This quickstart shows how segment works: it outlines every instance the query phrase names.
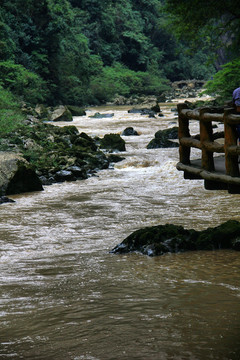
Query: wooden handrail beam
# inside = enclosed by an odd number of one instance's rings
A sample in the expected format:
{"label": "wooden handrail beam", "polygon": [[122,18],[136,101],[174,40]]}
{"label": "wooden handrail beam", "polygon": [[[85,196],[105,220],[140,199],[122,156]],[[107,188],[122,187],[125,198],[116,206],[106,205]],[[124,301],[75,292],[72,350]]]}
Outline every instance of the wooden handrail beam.
{"label": "wooden handrail beam", "polygon": [[202,147],[201,142],[198,140],[191,137],[181,137],[183,138],[179,139],[180,144],[184,146],[197,148],[201,149]]}
{"label": "wooden handrail beam", "polygon": [[201,119],[202,120],[206,122],[214,121],[219,122],[223,122],[224,120],[223,121],[224,116],[223,114],[213,113],[204,113]]}
{"label": "wooden handrail beam", "polygon": [[209,141],[204,141],[203,144],[206,150],[210,152],[224,153],[224,145],[218,143],[214,141],[213,142]]}
{"label": "wooden handrail beam", "polygon": [[181,115],[182,115],[187,118],[190,119],[199,120],[200,114],[198,110],[182,109],[181,111]]}

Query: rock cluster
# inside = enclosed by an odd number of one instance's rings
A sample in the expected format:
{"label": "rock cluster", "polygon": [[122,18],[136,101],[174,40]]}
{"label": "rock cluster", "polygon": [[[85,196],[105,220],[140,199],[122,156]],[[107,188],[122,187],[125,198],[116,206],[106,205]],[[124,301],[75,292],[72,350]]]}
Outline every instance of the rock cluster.
{"label": "rock cluster", "polygon": [[176,81],[171,84],[171,90],[165,93],[165,100],[169,101],[176,98],[192,98],[197,97],[200,92],[201,92],[203,87],[205,83],[206,82],[202,80],[198,80],[192,79],[194,80],[188,80]]}
{"label": "rock cluster", "polygon": [[129,110],[128,109],[128,113],[134,113],[132,114],[139,113],[141,115],[148,115],[150,117],[155,117],[155,116],[157,112],[151,108],[133,108]]}
{"label": "rock cluster", "polygon": [[141,105],[147,104],[147,105],[156,103],[157,99],[157,96],[149,95],[151,96],[141,96],[133,95],[135,96],[126,97],[122,96],[118,96],[111,102],[107,104],[110,105],[134,105],[143,104]]}
{"label": "rock cluster", "polygon": [[[36,172],[43,184],[49,184],[57,182],[81,179],[85,179],[99,170],[108,168],[109,164],[109,160],[102,150],[100,150],[97,140],[90,137],[84,133],[79,133],[75,126],[69,126],[59,127],[38,121],[34,118],[28,118],[28,126],[25,126],[5,136],[0,139],[0,150],[11,151],[15,153],[21,154],[23,158],[27,161]],[[101,142],[101,148],[104,149],[104,144]],[[112,148],[115,146],[112,142]],[[122,142],[126,143],[121,139]]]}
{"label": "rock cluster", "polygon": [[200,250],[228,249],[232,249],[240,251],[240,222],[234,220],[230,220],[216,227],[207,229],[202,231],[198,231],[191,229],[189,230],[185,229],[181,226],[170,224],[156,226],[143,228],[136,231],[130,235],[112,250],[111,253],[118,254],[133,252],[139,252],[145,255],[152,256],[162,255],[166,253],[175,253],[187,251]]}
{"label": "rock cluster", "polygon": [[61,105],[54,107],[46,107],[46,106],[42,104],[38,104],[34,109],[32,108],[23,107],[22,111],[29,115],[30,114],[36,118],[41,119],[43,119],[49,121],[55,121],[53,122],[60,121],[69,122],[73,120],[73,116],[82,116],[86,115],[86,114],[85,110],[77,106],[69,105]]}

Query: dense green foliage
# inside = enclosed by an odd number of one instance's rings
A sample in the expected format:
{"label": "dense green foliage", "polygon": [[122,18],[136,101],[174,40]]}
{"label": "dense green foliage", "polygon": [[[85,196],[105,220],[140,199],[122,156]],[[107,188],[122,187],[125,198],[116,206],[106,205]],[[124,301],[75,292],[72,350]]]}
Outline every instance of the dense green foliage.
{"label": "dense green foliage", "polygon": [[62,103],[81,105],[89,103],[97,103],[110,100],[117,94],[128,96],[135,94],[158,94],[167,89],[168,81],[192,78],[208,79],[214,70],[205,66],[207,54],[201,50],[192,55],[186,53],[187,45],[177,41],[166,25],[167,16],[160,11],[163,0],[38,0],[2,0],[0,10],[0,85],[5,89],[12,92],[26,102],[32,103],[43,102],[51,104]]}
{"label": "dense green foliage", "polygon": [[165,0],[165,5],[164,9],[168,15],[171,14],[171,25],[174,29],[175,34],[180,38],[188,41],[192,49],[203,48],[212,49],[212,58],[218,71],[208,83],[206,93],[211,94],[219,95],[219,101],[227,100],[231,99],[232,93],[234,89],[240,86],[240,73],[239,69],[240,61],[240,15],[239,0],[220,1],[198,0],[187,1],[183,0]]}
{"label": "dense green foliage", "polygon": [[225,100],[231,100],[232,98],[232,94],[234,89],[239,87],[240,85],[240,59],[237,59],[224,65],[223,66],[222,70],[215,74],[213,80],[208,81],[206,85],[206,91],[204,91],[208,94],[218,94],[219,98],[219,101],[222,102]]}
{"label": "dense green foliage", "polygon": [[24,118],[23,114],[21,112],[20,105],[12,93],[6,90],[1,86],[0,87],[0,136],[7,133],[12,131],[21,125],[22,122]]}
{"label": "dense green foliage", "polygon": [[[215,51],[221,49],[222,53],[221,55],[225,60],[229,60],[233,57],[239,56],[239,50],[240,40],[239,36],[240,26],[240,15],[239,0],[216,1],[202,0],[193,0],[189,1],[183,0],[165,0],[165,10],[167,14],[171,14],[171,23],[179,37],[187,39],[190,41],[192,46],[211,46]],[[217,55],[219,58],[219,52]]]}

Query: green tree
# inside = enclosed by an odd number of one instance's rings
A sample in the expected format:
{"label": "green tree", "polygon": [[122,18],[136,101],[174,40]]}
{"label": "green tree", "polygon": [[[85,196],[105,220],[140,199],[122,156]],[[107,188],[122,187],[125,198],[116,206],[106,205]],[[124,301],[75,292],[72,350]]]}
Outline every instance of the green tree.
{"label": "green tree", "polygon": [[21,111],[21,105],[17,98],[11,92],[6,90],[1,86],[0,87],[0,136],[7,133],[12,131],[22,125],[24,118],[24,117]]}
{"label": "green tree", "polygon": [[[2,35],[4,40],[2,46],[6,54],[5,59],[13,61],[20,66],[14,68],[12,63],[12,70],[16,72],[16,69],[23,71],[20,65],[29,70],[28,77],[33,79],[33,73],[35,73],[35,78],[39,80],[40,86],[44,85],[45,91],[42,87],[42,99],[51,103],[62,102],[73,103],[79,101],[81,104],[84,100],[82,95],[86,93],[86,88],[91,76],[99,69],[98,62],[95,56],[91,56],[88,46],[87,39],[82,35],[77,16],[72,9],[68,0],[41,0],[36,3],[34,0],[29,0],[25,1],[21,0],[3,0],[3,4],[1,9],[2,23],[2,29],[6,32]],[[14,86],[14,90],[22,86],[22,80]],[[21,79],[15,76],[15,81],[17,82]],[[32,101],[36,102],[36,97],[32,97]],[[6,49],[8,49],[9,55],[7,53]]]}
{"label": "green tree", "polygon": [[188,40],[191,46],[196,48],[200,45],[209,46],[217,53],[218,60],[222,57],[220,63],[226,62],[227,59],[237,57],[240,55],[239,44],[240,46],[240,39],[239,35],[240,29],[240,15],[239,0],[233,0],[222,1],[212,0],[213,1],[205,0],[193,0],[189,1],[183,0],[165,0],[165,4],[164,9],[167,14],[170,14],[171,26],[174,26],[175,34],[177,34],[178,38],[183,38]]}
{"label": "green tree", "polygon": [[231,100],[232,98],[232,94],[234,89],[239,87],[240,85],[240,59],[235,59],[235,60],[224,65],[223,64],[222,70],[221,70],[217,73],[215,75],[212,80],[211,80],[207,82],[206,87],[205,93],[212,95],[218,94],[219,100],[221,103],[225,100]]}

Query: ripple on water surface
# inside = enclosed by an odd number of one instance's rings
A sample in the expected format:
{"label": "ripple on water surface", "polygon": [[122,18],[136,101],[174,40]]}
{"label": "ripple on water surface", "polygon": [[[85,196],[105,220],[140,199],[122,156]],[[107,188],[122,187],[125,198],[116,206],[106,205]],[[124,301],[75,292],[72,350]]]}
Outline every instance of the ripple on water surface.
{"label": "ripple on water surface", "polygon": [[[206,191],[201,180],[186,181],[175,166],[178,159],[178,148],[146,150],[146,146],[156,131],[171,126],[171,112],[167,110],[163,119],[151,119],[135,114],[129,114],[124,110],[114,109],[114,118],[101,120],[87,117],[96,110],[89,110],[86,117],[76,118],[73,123],[82,131],[100,136],[110,132],[120,133],[128,126],[132,126],[142,135],[126,138],[127,149],[124,162],[116,164],[115,169],[98,172],[98,176],[82,181],[58,184],[46,187],[44,192],[13,196],[17,203],[1,205],[0,252],[0,283],[1,287],[0,308],[0,359],[42,359],[46,360],[113,359],[191,359],[238,360],[240,355],[239,282],[240,256],[238,252],[231,251],[195,252],[150,258],[137,254],[118,256],[107,253],[135,229],[147,226],[170,223],[200,230],[210,226],[215,226],[229,219],[239,220],[239,195],[231,195],[223,191]],[[192,125],[193,131],[198,132],[196,125]]]}

